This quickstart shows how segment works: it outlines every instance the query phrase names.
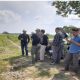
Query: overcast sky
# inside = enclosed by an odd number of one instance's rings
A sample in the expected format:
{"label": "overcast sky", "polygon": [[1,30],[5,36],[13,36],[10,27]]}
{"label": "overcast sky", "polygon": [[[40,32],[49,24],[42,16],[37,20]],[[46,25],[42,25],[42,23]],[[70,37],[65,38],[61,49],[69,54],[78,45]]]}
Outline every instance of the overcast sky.
{"label": "overcast sky", "polygon": [[46,33],[54,34],[54,31],[56,27],[61,27],[67,25],[71,25],[78,26],[79,28],[80,24],[80,18],[79,18],[76,16],[72,15],[67,18],[64,18],[58,15],[56,15],[56,11],[55,7],[51,6],[51,1],[10,1],[12,2],[8,1],[0,1],[0,33],[4,32],[2,31],[7,31],[11,33],[21,33],[23,29],[26,29],[27,30],[27,34],[28,33],[34,32],[36,28],[45,29]]}

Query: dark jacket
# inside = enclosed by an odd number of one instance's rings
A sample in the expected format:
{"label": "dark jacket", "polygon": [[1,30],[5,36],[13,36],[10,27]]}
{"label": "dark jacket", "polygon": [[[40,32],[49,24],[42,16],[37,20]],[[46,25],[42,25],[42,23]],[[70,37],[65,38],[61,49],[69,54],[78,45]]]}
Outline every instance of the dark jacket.
{"label": "dark jacket", "polygon": [[61,36],[58,32],[54,37],[53,44],[53,46],[61,46],[61,45],[63,41],[63,39],[62,34]]}
{"label": "dark jacket", "polygon": [[32,45],[35,46],[40,43],[40,39],[34,32],[34,35],[33,33],[31,37],[32,41]]}
{"label": "dark jacket", "polygon": [[47,46],[48,44],[48,39],[47,35],[43,35],[41,43],[41,45],[43,45]]}
{"label": "dark jacket", "polygon": [[21,40],[21,43],[24,44],[28,44],[30,41],[29,35],[27,34],[20,34],[18,37],[19,40]]}

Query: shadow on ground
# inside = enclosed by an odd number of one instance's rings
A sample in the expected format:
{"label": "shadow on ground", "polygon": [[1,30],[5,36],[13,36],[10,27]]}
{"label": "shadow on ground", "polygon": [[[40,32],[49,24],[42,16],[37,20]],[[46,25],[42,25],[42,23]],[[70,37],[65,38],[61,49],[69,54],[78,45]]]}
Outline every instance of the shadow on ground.
{"label": "shadow on ground", "polygon": [[[32,64],[32,62],[31,62],[31,56],[28,56],[28,57],[24,56],[23,58],[22,56],[12,57],[11,58],[4,59],[5,61],[8,60],[10,64],[12,66],[11,69],[10,69],[11,71],[17,71],[17,70],[21,70],[26,68],[28,70],[29,67],[29,70],[31,70],[31,71],[33,70],[34,71],[35,70],[36,72],[35,73],[37,73],[37,75],[38,77],[44,77],[44,76],[50,77],[52,75],[50,74],[50,70],[51,68],[55,67],[54,65],[50,65],[50,62],[51,62],[50,59],[46,57],[46,58],[44,62],[40,62],[38,61],[38,62],[36,62],[35,64]],[[33,69],[31,70],[31,68]],[[54,73],[56,73],[54,72]],[[32,68],[33,67],[33,68]]]}
{"label": "shadow on ground", "polygon": [[30,62],[31,57],[27,56],[29,57],[25,56],[23,58],[20,54],[20,56],[13,57],[5,59],[3,60],[8,60],[11,66],[12,66],[11,70],[15,70],[13,71],[19,70],[23,68],[31,66],[31,60]]}
{"label": "shadow on ground", "polygon": [[50,80],[80,80],[80,74],[72,75],[70,74],[72,73],[68,73],[62,72],[59,70],[62,66],[63,68],[63,63],[62,63],[58,65],[50,65],[50,61],[51,62],[49,58],[46,57],[45,61],[43,62],[39,62],[39,61],[34,64],[32,64],[31,60],[31,56],[25,57],[27,56],[21,57],[23,56],[16,56],[18,57],[13,57],[5,59],[3,60],[8,60],[10,64],[12,67],[10,70],[12,71],[23,70],[21,69],[26,69],[27,72],[30,72],[28,71],[33,72],[29,74],[31,75],[32,73],[32,76],[39,77],[46,77],[50,78],[51,76],[54,77]]}
{"label": "shadow on ground", "polygon": [[80,80],[80,74],[75,73],[71,71],[66,71],[68,72],[64,71],[59,71],[59,73],[54,75],[52,79],[50,80]]}

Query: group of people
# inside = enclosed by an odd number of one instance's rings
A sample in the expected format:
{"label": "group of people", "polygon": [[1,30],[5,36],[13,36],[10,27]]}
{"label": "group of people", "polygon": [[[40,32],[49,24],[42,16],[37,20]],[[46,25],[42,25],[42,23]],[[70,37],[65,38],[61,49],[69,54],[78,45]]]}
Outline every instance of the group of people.
{"label": "group of people", "polygon": [[[48,44],[48,37],[45,33],[45,30],[43,29],[39,30],[41,29],[36,29],[34,34],[33,32],[31,35],[32,46],[31,50],[32,62],[33,63],[35,63],[37,60],[44,61],[45,51],[46,47]],[[24,50],[25,48],[26,56],[28,56],[28,46],[27,48],[29,41],[30,43],[30,38],[28,34],[27,35],[25,30],[23,30],[23,33],[19,35],[18,39],[21,40],[21,44],[22,56],[24,56]]]}
{"label": "group of people", "polygon": [[[32,46],[31,50],[32,62],[33,64],[38,61],[38,60],[42,62],[43,60],[44,62],[44,58],[46,50],[48,46],[49,45],[52,50],[51,55],[52,56],[51,59],[51,64],[59,64],[62,57],[64,57],[64,66],[65,66],[64,70],[69,70],[70,65],[72,65],[72,67],[73,71],[78,72],[79,67],[78,60],[80,59],[78,59],[80,51],[80,35],[79,37],[80,32],[78,28],[73,28],[72,31],[72,35],[73,35],[71,39],[69,41],[68,36],[66,33],[63,29],[63,28],[58,27],[55,29],[56,35],[55,33],[52,43],[51,41],[51,45],[48,44],[50,43],[48,37],[45,33],[45,30],[43,29],[39,30],[41,29],[36,29],[34,34],[33,32],[31,36]],[[28,55],[28,50],[27,46],[30,41],[30,38],[28,34],[27,35],[25,30],[23,30],[23,34],[20,34],[18,38],[20,41],[21,39],[21,46],[22,52],[22,56],[24,56],[24,49],[25,47],[26,55],[27,57]],[[63,53],[64,48],[64,44],[63,39],[65,39],[69,44],[70,42],[69,48],[65,57],[63,56],[64,52]]]}

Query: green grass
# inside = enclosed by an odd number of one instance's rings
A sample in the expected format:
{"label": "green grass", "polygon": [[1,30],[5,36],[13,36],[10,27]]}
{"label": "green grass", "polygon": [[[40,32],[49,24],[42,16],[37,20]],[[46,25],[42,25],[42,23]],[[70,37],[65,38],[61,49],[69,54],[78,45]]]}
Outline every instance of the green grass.
{"label": "green grass", "polygon": [[[18,44],[19,43],[19,40],[17,39],[17,35],[12,35],[12,36],[8,34],[2,34],[0,35],[0,48],[10,48],[11,47],[11,50],[13,45],[11,44],[11,42],[9,41],[9,39],[15,42]],[[7,36],[9,36],[9,38]],[[13,36],[15,36],[14,38]],[[13,38],[12,37],[13,37]],[[14,40],[15,40],[15,41]]]}
{"label": "green grass", "polygon": [[16,34],[7,34],[7,38],[19,45],[19,43],[18,36],[20,35]]}
{"label": "green grass", "polygon": [[7,45],[7,40],[6,42],[7,36],[3,34],[4,35],[0,35],[0,47],[3,47]]}
{"label": "green grass", "polygon": [[38,76],[44,77],[45,76],[50,77],[52,75],[48,72],[50,71],[45,70],[41,70],[38,74]]}
{"label": "green grass", "polygon": [[5,77],[1,76],[2,73],[4,72],[4,73],[8,71],[10,71],[12,65],[11,61],[14,60],[20,56],[21,56],[20,53],[7,53],[9,54],[5,53],[7,54],[0,54],[0,80],[5,80]]}
{"label": "green grass", "polygon": [[[1,34],[0,37],[0,73],[6,71],[7,69],[7,65],[10,65],[9,60],[7,59],[15,57],[20,55],[20,50],[9,41],[7,36],[10,36],[12,40],[12,36],[13,38],[13,42],[15,39],[17,41],[17,36],[15,34],[16,37],[13,37],[13,35],[11,36],[12,35],[6,34]],[[6,59],[8,60],[3,60]]]}
{"label": "green grass", "polygon": [[0,73],[5,72],[3,71],[7,71],[7,67],[9,63],[7,62],[9,61],[5,61],[1,60],[0,63]]}

